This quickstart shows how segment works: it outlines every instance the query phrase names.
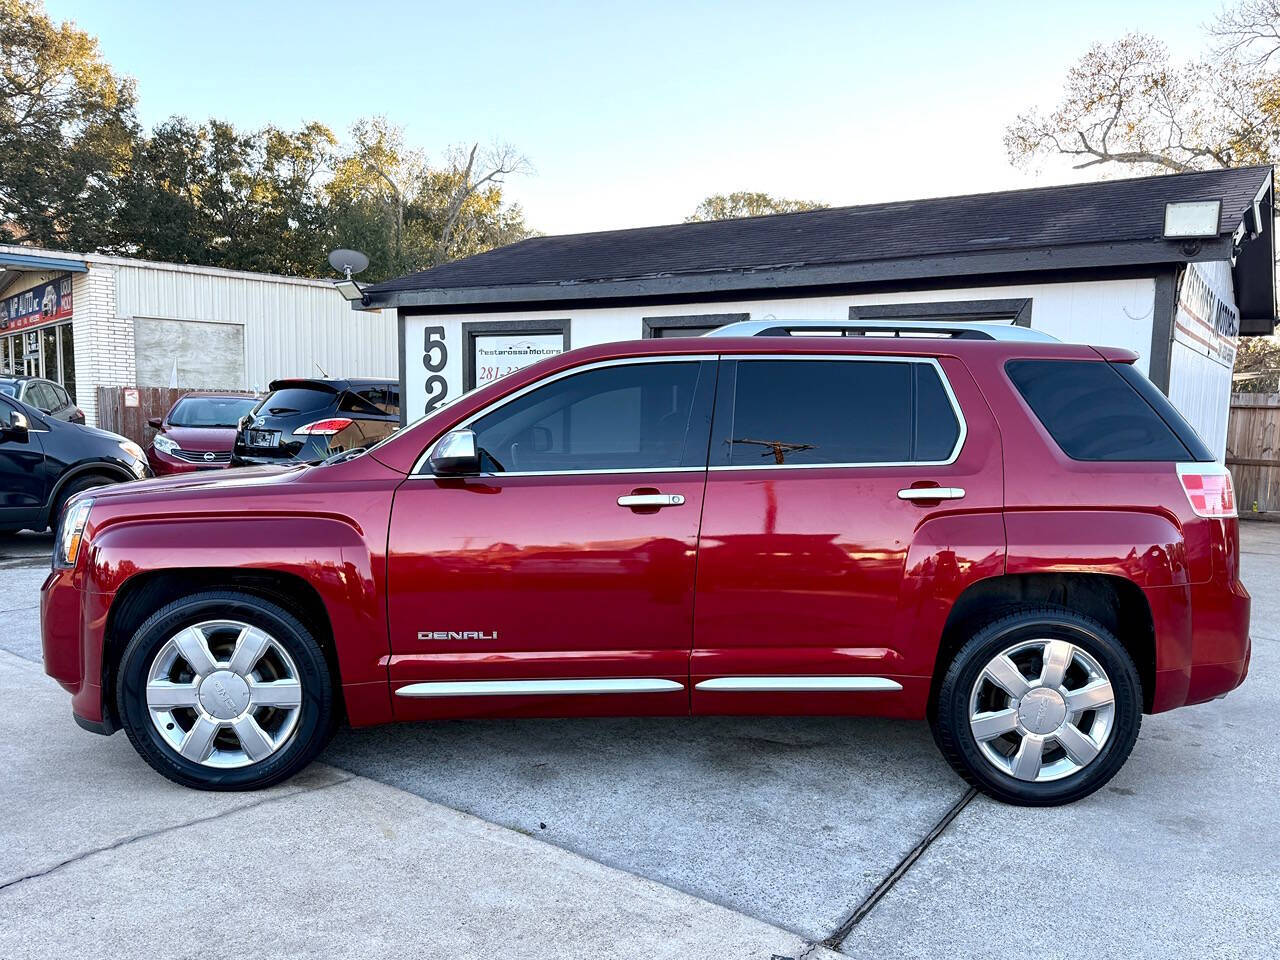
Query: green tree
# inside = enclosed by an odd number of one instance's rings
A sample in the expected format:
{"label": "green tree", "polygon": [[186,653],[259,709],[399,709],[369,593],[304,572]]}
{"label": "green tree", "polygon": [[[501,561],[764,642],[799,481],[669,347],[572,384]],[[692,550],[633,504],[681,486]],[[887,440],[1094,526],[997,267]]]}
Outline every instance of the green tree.
{"label": "green tree", "polygon": [[70,23],[53,24],[37,0],[0,0],[0,238],[74,249],[91,249],[111,243],[110,231],[118,205],[118,185],[129,164],[137,132],[132,82],[116,76],[100,55],[96,40]]}
{"label": "green tree", "polygon": [[721,220],[764,215],[825,209],[828,205],[824,203],[773,197],[763,192],[734,192],[727,194],[717,194],[709,196],[700,203],[693,214],[684,219],[688,223]]}

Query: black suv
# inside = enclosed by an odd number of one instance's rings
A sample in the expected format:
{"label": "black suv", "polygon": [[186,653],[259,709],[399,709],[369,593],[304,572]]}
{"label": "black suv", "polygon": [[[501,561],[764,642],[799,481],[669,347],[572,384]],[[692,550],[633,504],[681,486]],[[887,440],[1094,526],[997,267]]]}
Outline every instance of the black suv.
{"label": "black suv", "polygon": [[232,466],[259,464],[313,463],[323,461],[336,454],[370,446],[386,437],[400,426],[400,399],[398,381],[384,379],[287,379],[274,381],[269,386],[270,392],[240,423],[232,453]]}
{"label": "black suv", "polygon": [[0,395],[0,533],[26,529],[41,531],[56,523],[64,503],[74,494],[89,488],[152,476],[143,449],[126,438],[94,428],[58,420],[7,395]]}
{"label": "black suv", "polygon": [[0,394],[17,399],[51,417],[58,420],[81,424],[85,424],[85,415],[76,405],[64,387],[52,381],[34,377],[0,376]]}

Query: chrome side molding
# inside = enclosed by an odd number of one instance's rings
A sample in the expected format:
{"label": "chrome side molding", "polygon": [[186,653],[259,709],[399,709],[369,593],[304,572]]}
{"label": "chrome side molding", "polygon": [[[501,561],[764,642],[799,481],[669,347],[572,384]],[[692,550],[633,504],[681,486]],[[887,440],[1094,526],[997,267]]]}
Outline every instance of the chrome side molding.
{"label": "chrome side molding", "polygon": [[673,692],[686,689],[683,683],[660,678],[601,678],[597,679],[462,681],[419,682],[405,685],[395,690],[396,695],[411,698],[430,698],[472,696],[607,694]]}
{"label": "chrome side molding", "polygon": [[694,686],[696,690],[716,692],[846,692],[901,691],[902,685],[888,678],[869,676],[736,676],[713,678],[701,681]]}

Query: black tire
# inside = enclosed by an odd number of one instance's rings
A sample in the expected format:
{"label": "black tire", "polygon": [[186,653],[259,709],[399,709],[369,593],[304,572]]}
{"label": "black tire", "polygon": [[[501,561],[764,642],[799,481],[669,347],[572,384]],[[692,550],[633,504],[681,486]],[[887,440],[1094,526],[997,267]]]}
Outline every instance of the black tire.
{"label": "black tire", "polygon": [[[120,659],[116,677],[116,698],[119,717],[131,743],[147,763],[171,781],[193,788],[217,791],[262,789],[284,781],[306,767],[324,747],[334,732],[337,715],[331,672],[323,652],[305,625],[278,605],[255,595],[234,591],[208,591],[181,598],[159,609],[138,629]],[[161,735],[152,722],[146,703],[145,687],[153,659],[168,640],[184,628],[207,620],[241,620],[268,633],[284,648],[295,664],[303,690],[298,721],[287,741],[267,758],[243,767],[221,768],[207,766],[181,756]]]}
{"label": "black tire", "polygon": [[[1126,762],[1139,733],[1143,701],[1140,679],[1131,655],[1108,629],[1093,619],[1064,608],[1038,605],[1018,608],[983,626],[955,654],[942,680],[931,722],[934,739],[945,758],[966,781],[999,801],[1021,806],[1045,806],[1066,804],[1087,796],[1106,784]],[[985,667],[1004,650],[1031,639],[1066,639],[1092,657],[1108,676],[1114,696],[1115,712],[1110,733],[1096,757],[1081,769],[1059,780],[1035,781],[1020,779],[998,768],[984,755],[970,726],[970,696]]]}
{"label": "black tire", "polygon": [[65,487],[59,491],[56,501],[51,505],[47,526],[56,529],[66,504],[71,497],[83,491],[120,482],[115,478],[102,474],[89,474],[75,478],[67,483]]}

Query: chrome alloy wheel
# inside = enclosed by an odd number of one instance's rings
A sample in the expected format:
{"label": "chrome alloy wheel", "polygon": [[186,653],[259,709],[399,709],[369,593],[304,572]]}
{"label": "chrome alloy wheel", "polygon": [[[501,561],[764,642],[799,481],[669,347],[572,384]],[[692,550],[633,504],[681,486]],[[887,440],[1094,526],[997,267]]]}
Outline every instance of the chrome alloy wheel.
{"label": "chrome alloy wheel", "polygon": [[213,619],[186,627],[163,644],[153,659],[146,683],[146,702],[151,721],[163,740],[184,758],[210,768],[240,768],[267,759],[285,746],[297,727],[303,698],[299,671],[285,648],[265,631],[241,621]]}
{"label": "chrome alloy wheel", "polygon": [[1061,639],[1041,639],[1021,642],[1004,650],[987,664],[972,687],[969,708],[969,725],[983,757],[997,769],[1020,780],[1040,782],[1059,780],[1079,772],[1098,756],[1110,736],[1115,722],[1115,701],[1111,681],[1097,660],[1080,647]]}

